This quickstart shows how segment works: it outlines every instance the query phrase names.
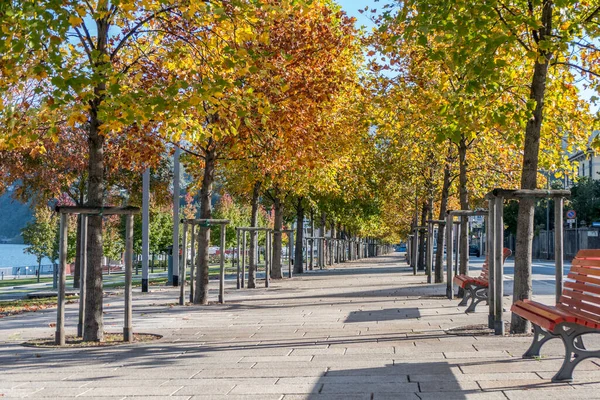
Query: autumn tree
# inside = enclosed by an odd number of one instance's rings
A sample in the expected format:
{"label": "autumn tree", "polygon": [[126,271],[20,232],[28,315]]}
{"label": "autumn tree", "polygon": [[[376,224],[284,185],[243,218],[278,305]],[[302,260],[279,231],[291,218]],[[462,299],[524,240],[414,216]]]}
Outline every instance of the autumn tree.
{"label": "autumn tree", "polygon": [[41,265],[43,258],[53,259],[55,243],[58,230],[57,218],[51,209],[46,206],[41,206],[35,209],[34,220],[28,223],[22,231],[24,243],[28,245],[25,249],[26,252],[35,256],[38,264],[37,275],[38,283],[40,279]]}
{"label": "autumn tree", "polygon": [[[227,84],[218,78],[200,81],[184,79],[199,64],[168,63],[181,60],[181,53],[194,45],[203,46],[210,43],[204,40],[208,31],[205,27],[213,28],[222,22],[231,25],[232,12],[248,9],[249,5],[243,2],[217,0],[205,3],[178,3],[156,0],[117,2],[106,0],[88,3],[22,0],[3,4],[3,18],[7,23],[0,34],[3,77],[10,77],[2,86],[2,105],[0,115],[5,122],[2,146],[17,147],[20,135],[34,144],[42,135],[55,136],[59,126],[85,128],[88,159],[86,205],[95,207],[104,206],[105,185],[105,169],[111,165],[104,162],[107,142],[131,128],[140,128],[151,122],[159,125],[158,132],[170,137],[182,127],[175,119],[190,104],[213,98]],[[102,253],[102,217],[94,216],[89,218],[88,239],[88,295],[86,299],[85,340],[103,341],[101,261]],[[27,99],[23,93],[28,87],[33,87]],[[187,71],[181,75],[172,68]],[[16,132],[28,132],[22,136]]]}
{"label": "autumn tree", "polygon": [[[308,186],[309,175],[318,169],[336,158],[333,152],[326,151],[333,146],[332,138],[337,144],[347,138],[335,129],[327,130],[327,121],[331,121],[328,115],[336,113],[334,104],[337,98],[345,95],[349,83],[356,80],[356,69],[352,62],[357,60],[358,51],[351,20],[329,1],[308,2],[279,2],[279,11],[256,27],[258,38],[268,34],[269,41],[250,42],[249,46],[261,55],[260,61],[263,71],[248,76],[246,82],[254,96],[265,100],[265,104],[259,104],[246,115],[239,129],[238,140],[229,151],[230,157],[234,159],[232,171],[244,174],[244,178],[227,179],[239,188],[244,187],[252,205],[252,215],[255,215],[259,196],[267,199],[274,209],[274,229],[272,278],[281,278],[282,229],[284,224],[286,204],[296,202]],[[254,286],[253,271],[251,256],[249,287]],[[254,245],[254,235],[251,235],[251,250]],[[251,226],[256,223],[252,217]]]}
{"label": "autumn tree", "polygon": [[[476,55],[488,68],[475,71],[481,75],[491,76],[507,70],[505,76],[524,74],[529,75],[529,84],[519,89],[503,82],[501,88],[508,91],[513,90],[519,92],[512,104],[525,104],[526,111],[520,121],[523,130],[516,136],[523,147],[523,158],[520,187],[524,189],[536,189],[542,138],[555,134],[557,128],[548,123],[548,94],[551,87],[559,93],[568,93],[576,79],[580,77],[586,80],[588,86],[597,87],[598,69],[596,61],[600,51],[593,40],[600,34],[598,29],[599,7],[591,2],[569,1],[558,3],[548,0],[536,2],[524,1],[508,4],[496,1],[475,4],[467,1],[451,2],[444,0],[429,2],[416,0],[402,3],[399,16],[410,28],[408,32],[424,42],[432,32],[437,36],[438,43],[446,44],[446,51],[451,59],[461,61]],[[514,300],[531,298],[531,247],[533,232],[534,199],[525,199],[520,202],[515,265]],[[526,321],[514,315],[511,329],[515,332],[526,332],[530,326]],[[574,111],[582,119],[586,119],[587,106],[576,102]],[[569,126],[567,138],[581,133]]]}

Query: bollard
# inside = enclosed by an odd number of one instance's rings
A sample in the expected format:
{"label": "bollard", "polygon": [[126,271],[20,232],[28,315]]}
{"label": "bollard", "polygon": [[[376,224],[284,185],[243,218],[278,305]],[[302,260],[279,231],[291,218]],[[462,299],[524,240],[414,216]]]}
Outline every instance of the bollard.
{"label": "bollard", "polygon": [[243,234],[242,241],[242,249],[243,249],[242,253],[241,274],[241,288],[245,288],[245,271],[246,251],[246,230],[241,233]]}
{"label": "bollard", "polygon": [[183,226],[182,254],[181,261],[179,268],[180,292],[179,301],[179,305],[185,305],[185,293],[186,275],[187,253],[187,233],[188,223],[184,221]]}
{"label": "bollard", "polygon": [[237,244],[237,251],[235,255],[234,253],[234,260],[236,261],[237,271],[237,275],[236,284],[237,290],[241,288],[240,282],[241,284],[240,277],[240,230],[236,228]]}
{"label": "bollard", "polygon": [[453,299],[453,268],[452,264],[453,260],[453,219],[450,213],[448,213],[446,219],[446,261],[447,283],[446,294],[449,299]]}
{"label": "bollard", "polygon": [[65,346],[65,333],[64,329],[65,315],[65,297],[66,275],[67,256],[68,236],[68,230],[67,215],[60,213],[60,224],[59,255],[59,266],[57,306],[57,320],[56,327],[55,344],[61,346]]}
{"label": "bollard", "polygon": [[84,317],[85,313],[86,291],[87,258],[87,215],[82,214],[80,215],[81,221],[81,227],[80,268],[80,288],[79,305],[78,328],[78,337],[83,337],[84,333]]}
{"label": "bollard", "polygon": [[495,314],[494,329],[496,335],[504,335],[505,329],[503,318],[503,235],[504,230],[503,215],[503,197],[496,197],[495,202],[495,233],[494,237],[495,241],[495,262],[494,281],[495,287],[494,291],[495,303],[494,308]]}
{"label": "bollard", "polygon": [[124,342],[133,342],[132,317],[132,272],[133,250],[133,232],[134,218],[132,214],[126,215],[125,265],[125,276],[124,303],[125,307],[124,314],[124,319],[123,338]]}
{"label": "bollard", "polygon": [[191,245],[190,268],[190,279],[189,302],[193,303],[194,294],[195,276],[195,239],[196,241],[195,234],[195,225],[192,224],[191,229]]}
{"label": "bollard", "polygon": [[555,289],[556,303],[559,303],[562,295],[563,287],[563,272],[564,268],[563,253],[564,252],[563,245],[563,207],[564,199],[561,197],[555,197],[554,201],[555,217],[555,276],[556,282]]}
{"label": "bollard", "polygon": [[219,303],[222,304],[224,303],[224,291],[225,269],[225,243],[226,225],[221,225],[220,251],[220,268],[219,291]]}
{"label": "bollard", "polygon": [[494,329],[495,313],[495,272],[496,268],[495,263],[495,218],[496,214],[495,207],[496,203],[493,199],[488,200],[489,209],[489,213],[486,227],[487,231],[487,237],[488,249],[487,253],[488,267],[488,329]]}
{"label": "bollard", "polygon": [[265,248],[265,287],[267,288],[269,287],[270,275],[270,264],[272,260],[271,247],[271,233],[270,231],[266,231]]}

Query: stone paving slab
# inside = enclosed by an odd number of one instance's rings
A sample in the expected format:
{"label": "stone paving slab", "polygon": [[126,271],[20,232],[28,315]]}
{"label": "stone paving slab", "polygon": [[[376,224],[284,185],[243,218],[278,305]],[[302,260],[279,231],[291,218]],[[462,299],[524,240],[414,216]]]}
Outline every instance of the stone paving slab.
{"label": "stone paving slab", "polygon": [[[487,307],[468,315],[456,303],[444,297],[445,285],[427,284],[424,275],[414,276],[398,254],[338,265],[337,267],[296,276],[293,280],[273,281],[270,289],[236,290],[232,281],[226,282],[226,304],[177,306],[178,288],[153,288],[150,294],[134,293],[134,331],[161,334],[163,339],[150,343],[90,349],[36,349],[19,346],[24,340],[52,336],[55,309],[3,318],[0,324],[0,396],[7,398],[92,398],[112,399],[283,400],[490,399],[561,399],[600,398],[600,362],[586,359],[576,370],[574,384],[552,384],[550,379],[561,365],[564,349],[560,341],[552,341],[544,348],[543,357],[537,360],[524,360],[519,357],[529,346],[531,337],[457,336],[447,334],[444,329],[487,322]],[[105,298],[107,330],[120,333],[123,313],[122,293]],[[75,332],[78,304],[71,304],[66,307],[67,333]],[[585,342],[592,348],[600,348],[600,338]],[[552,296],[536,296],[537,300],[552,303]],[[216,301],[215,284],[210,293],[211,301]]]}

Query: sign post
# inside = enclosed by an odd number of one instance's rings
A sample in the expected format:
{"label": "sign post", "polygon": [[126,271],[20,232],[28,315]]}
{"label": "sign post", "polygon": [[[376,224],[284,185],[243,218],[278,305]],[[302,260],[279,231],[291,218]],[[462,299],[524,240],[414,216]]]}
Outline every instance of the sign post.
{"label": "sign post", "polygon": [[569,228],[572,228],[572,224],[576,224],[576,211],[574,210],[568,210],[566,213],[567,223],[569,224]]}

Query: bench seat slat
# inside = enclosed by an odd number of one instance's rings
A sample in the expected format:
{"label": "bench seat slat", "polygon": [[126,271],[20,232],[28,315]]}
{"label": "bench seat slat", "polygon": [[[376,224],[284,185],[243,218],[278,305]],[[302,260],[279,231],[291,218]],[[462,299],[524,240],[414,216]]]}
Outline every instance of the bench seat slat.
{"label": "bench seat slat", "polygon": [[560,308],[568,309],[574,313],[583,315],[587,319],[594,323],[600,323],[600,307],[595,299],[581,293],[574,292],[568,293],[564,291],[560,299],[560,304],[556,306],[564,306]]}
{"label": "bench seat slat", "polygon": [[537,313],[523,307],[521,306],[524,304],[523,301],[518,301],[511,306],[511,311],[516,314],[547,330],[552,331],[556,324],[554,321],[547,318]]}
{"label": "bench seat slat", "polygon": [[473,278],[466,275],[458,275],[453,278],[454,283],[455,283],[461,287],[464,288],[468,285],[468,283],[472,281]]}
{"label": "bench seat slat", "polygon": [[584,284],[587,283],[591,285],[596,285],[599,289],[600,287],[600,277],[595,276],[591,275],[587,275],[582,273],[569,273],[567,277],[567,279],[575,281],[578,283]]}
{"label": "bench seat slat", "polygon": [[[564,284],[564,288],[567,289],[571,289],[592,294],[593,295],[600,296],[600,286],[589,284],[574,282],[569,281],[565,281]],[[600,297],[599,297],[595,300],[600,302]]]}
{"label": "bench seat slat", "polygon": [[576,258],[572,260],[572,266],[579,266],[588,267],[594,269],[599,269],[600,267],[600,260],[598,259],[596,259]]}
{"label": "bench seat slat", "polygon": [[581,251],[580,249],[576,255],[576,258],[581,259],[596,259],[600,260],[600,250],[596,249],[582,249]]}
{"label": "bench seat slat", "polygon": [[521,307],[525,308],[532,312],[542,315],[556,323],[565,322],[576,322],[576,318],[572,313],[556,308],[558,307],[550,306],[544,304],[529,300],[524,300],[521,305]]}
{"label": "bench seat slat", "polygon": [[594,321],[596,316],[592,314],[586,313],[586,312],[576,308],[570,307],[564,304],[560,304],[556,307],[566,312],[572,313],[572,315],[576,317],[575,323],[592,328],[600,328],[600,323]]}
{"label": "bench seat slat", "polygon": [[570,270],[570,273],[574,273],[583,274],[590,276],[599,276],[600,278],[600,268],[587,268],[584,266],[578,266],[574,264],[572,264],[572,266]]}
{"label": "bench seat slat", "polygon": [[[453,282],[460,287],[464,289],[468,289],[470,285],[474,287],[470,289],[478,290],[485,289],[489,287],[489,270],[488,257],[487,255],[484,262],[479,276],[477,277],[470,276],[465,274],[455,275],[453,279]],[[507,248],[503,248],[503,263],[506,259],[506,258],[512,254],[511,250]],[[469,292],[465,291],[465,296],[467,296]]]}

